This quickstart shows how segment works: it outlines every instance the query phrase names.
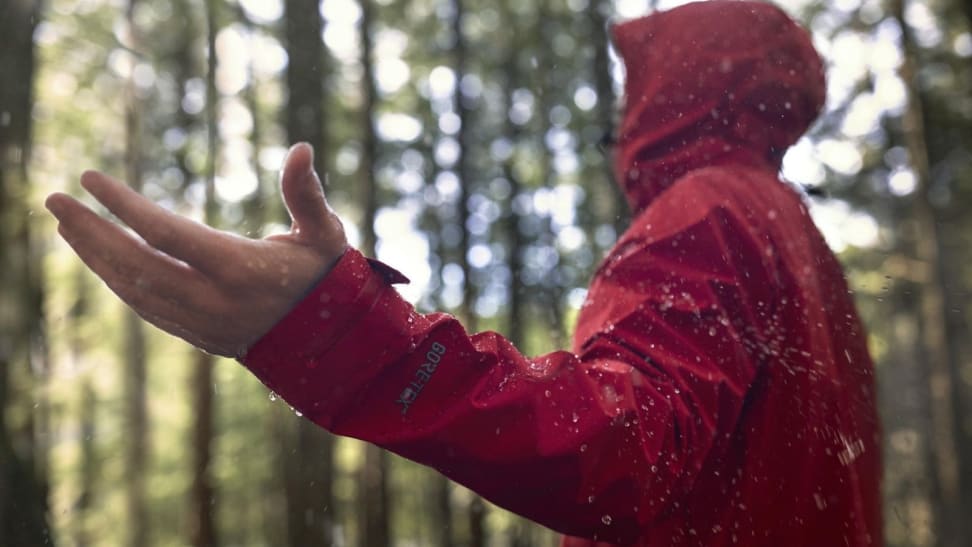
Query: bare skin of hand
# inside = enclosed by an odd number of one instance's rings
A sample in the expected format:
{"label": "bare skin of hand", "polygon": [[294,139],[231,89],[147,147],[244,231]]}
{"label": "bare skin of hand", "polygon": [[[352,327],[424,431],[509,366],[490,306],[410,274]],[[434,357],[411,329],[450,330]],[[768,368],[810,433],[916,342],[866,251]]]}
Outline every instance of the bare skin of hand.
{"label": "bare skin of hand", "polygon": [[308,144],[297,144],[289,152],[280,177],[281,191],[292,219],[291,232],[255,240],[216,230],[165,210],[123,184],[99,172],[89,171],[81,175],[81,186],[138,235],[134,235],[64,193],[51,194],[45,204],[59,222],[57,230],[89,268],[146,321],[212,354],[239,357],[276,323],[334,265],[348,247],[341,221],[328,205],[320,181],[313,169],[313,150]]}

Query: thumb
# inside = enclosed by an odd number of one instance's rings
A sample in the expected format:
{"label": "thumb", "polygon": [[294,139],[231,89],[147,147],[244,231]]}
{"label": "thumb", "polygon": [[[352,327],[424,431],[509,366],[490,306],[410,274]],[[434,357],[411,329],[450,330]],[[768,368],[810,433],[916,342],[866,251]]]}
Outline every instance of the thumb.
{"label": "thumb", "polygon": [[308,143],[299,143],[291,147],[285,160],[280,179],[281,190],[285,204],[293,221],[292,232],[303,237],[315,238],[326,235],[333,225],[330,218],[333,214],[326,201],[321,182],[313,166],[314,151]]}

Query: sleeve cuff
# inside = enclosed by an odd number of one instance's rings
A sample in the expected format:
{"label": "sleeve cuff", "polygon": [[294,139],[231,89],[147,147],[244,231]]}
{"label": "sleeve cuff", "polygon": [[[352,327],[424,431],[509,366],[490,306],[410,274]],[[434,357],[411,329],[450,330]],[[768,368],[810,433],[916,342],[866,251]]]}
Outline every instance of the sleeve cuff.
{"label": "sleeve cuff", "polygon": [[[389,285],[408,282],[407,278],[396,270],[378,261],[366,258],[357,250],[349,248],[333,268],[288,314],[250,348],[240,361],[265,384],[295,407],[307,413],[318,405],[323,395],[321,388],[338,382],[346,386],[353,383],[351,377],[360,377],[368,365],[380,350],[403,344],[408,335],[403,332],[374,332],[369,317],[376,315],[375,307],[380,305],[382,320],[402,324],[412,323],[415,310]],[[348,338],[353,338],[359,351],[348,351]],[[372,331],[375,336],[367,337],[368,333],[359,331]]]}

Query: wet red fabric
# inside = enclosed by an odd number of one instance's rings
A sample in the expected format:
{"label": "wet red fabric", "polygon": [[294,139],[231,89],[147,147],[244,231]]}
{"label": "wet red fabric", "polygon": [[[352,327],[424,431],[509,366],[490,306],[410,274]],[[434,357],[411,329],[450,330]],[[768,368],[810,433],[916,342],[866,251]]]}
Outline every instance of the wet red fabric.
{"label": "wet red fabric", "polygon": [[572,348],[528,359],[498,333],[470,334],[449,314],[419,315],[393,288],[400,274],[351,250],[293,311],[251,348],[242,362],[272,389],[314,422],[335,433],[363,439],[435,468],[498,504],[565,534],[564,545],[855,546],[880,545],[879,449],[873,375],[864,335],[839,265],[814,226],[800,196],[776,176],[783,151],[808,127],[824,100],[823,71],[807,35],[776,8],[762,3],[714,2],[688,5],[615,27],[615,41],[627,68],[626,112],[619,136],[616,170],[637,215],[598,270],[580,314]]}

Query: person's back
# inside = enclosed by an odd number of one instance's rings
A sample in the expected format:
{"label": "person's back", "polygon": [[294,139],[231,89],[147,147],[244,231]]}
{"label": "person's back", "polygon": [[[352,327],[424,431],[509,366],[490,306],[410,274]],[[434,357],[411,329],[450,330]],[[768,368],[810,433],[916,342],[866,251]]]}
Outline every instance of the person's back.
{"label": "person's back", "polygon": [[[879,428],[876,414],[873,372],[864,334],[839,264],[814,225],[800,195],[776,176],[784,150],[802,134],[822,106],[825,93],[822,66],[805,33],[772,5],[738,2],[696,3],[617,26],[615,40],[627,67],[626,110],[618,141],[617,172],[637,216],[599,272],[580,318],[575,344],[578,352],[615,344],[644,357],[642,370],[670,387],[664,397],[692,408],[685,414],[711,420],[711,424],[685,424],[660,451],[664,467],[670,468],[672,455],[681,453],[680,476],[660,493],[652,485],[643,490],[662,506],[644,525],[638,545],[737,545],[757,546],[877,545],[881,544]],[[590,540],[567,537],[565,546],[586,545]],[[697,439],[699,431],[712,433],[713,439]]]}
{"label": "person's back", "polygon": [[[578,352],[596,351],[615,342],[644,358],[643,372],[657,380],[666,400],[690,407],[684,414],[713,420],[708,426],[688,423],[659,444],[655,474],[678,489],[647,486],[642,492],[664,506],[643,523],[639,546],[734,545],[760,546],[881,545],[879,444],[871,364],[864,335],[838,264],[817,231],[801,198],[767,169],[730,161],[725,165],[696,170],[675,183],[635,221],[609,257],[579,319]],[[641,279],[641,290],[619,299],[617,286],[636,286]],[[564,546],[580,547],[597,541],[566,537]],[[650,401],[641,420],[664,411]],[[624,509],[612,506],[601,510],[617,519]],[[700,439],[696,429],[712,433],[713,439]],[[674,467],[681,477],[660,477]],[[637,339],[640,348],[620,341]],[[632,519],[644,510],[631,508]]]}

